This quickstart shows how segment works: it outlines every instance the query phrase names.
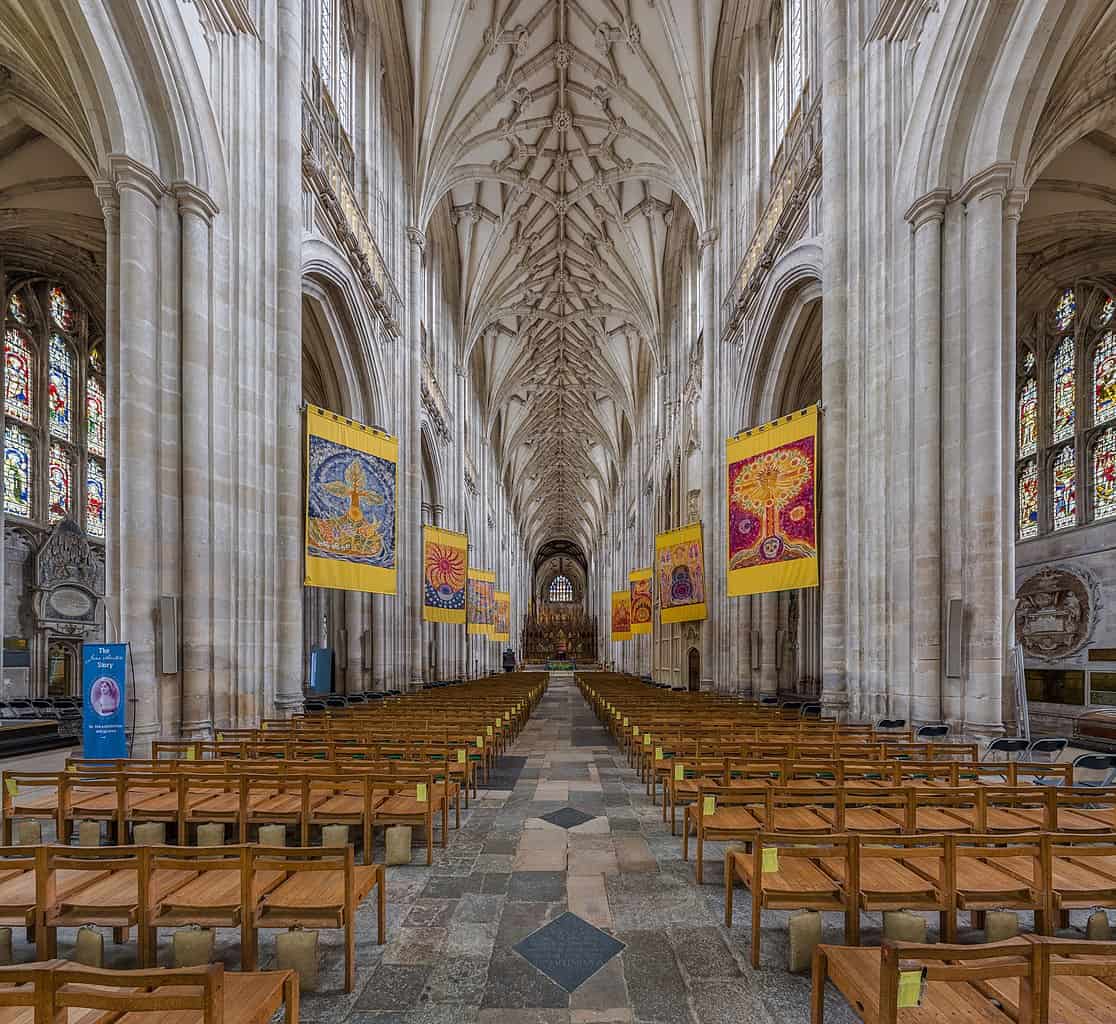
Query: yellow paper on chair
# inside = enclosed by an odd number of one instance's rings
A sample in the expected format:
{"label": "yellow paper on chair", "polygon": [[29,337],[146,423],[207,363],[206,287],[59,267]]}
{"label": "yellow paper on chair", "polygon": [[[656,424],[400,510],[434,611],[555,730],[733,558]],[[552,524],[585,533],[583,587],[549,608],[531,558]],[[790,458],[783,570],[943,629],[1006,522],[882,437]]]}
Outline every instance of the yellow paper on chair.
{"label": "yellow paper on chair", "polygon": [[305,458],[306,462],[305,585],[395,595],[397,587],[397,499],[398,441],[395,437],[311,405],[306,412]]}
{"label": "yellow paper on chair", "polygon": [[653,570],[649,568],[629,572],[630,614],[630,632],[634,635],[650,634],[652,630],[652,582],[654,574]]}
{"label": "yellow paper on chair", "polygon": [[611,641],[629,641],[632,635],[630,627],[630,595],[628,590],[614,591],[611,598]]}
{"label": "yellow paper on chair", "polygon": [[466,623],[466,595],[468,542],[467,535],[424,525],[423,532],[423,621],[462,624]]}
{"label": "yellow paper on chair", "polygon": [[818,551],[816,525],[816,462],[818,411],[816,404],[727,440],[727,527],[727,594],[731,597],[818,586]]}
{"label": "yellow paper on chair", "polygon": [[467,570],[467,595],[466,599],[467,615],[467,633],[475,635],[491,636],[494,616],[495,572],[477,569],[470,566]]}
{"label": "yellow paper on chair", "polygon": [[658,589],[661,623],[668,623],[703,620],[707,617],[706,593],[705,589],[702,526],[699,521],[681,528],[656,535],[656,562],[655,571]]}

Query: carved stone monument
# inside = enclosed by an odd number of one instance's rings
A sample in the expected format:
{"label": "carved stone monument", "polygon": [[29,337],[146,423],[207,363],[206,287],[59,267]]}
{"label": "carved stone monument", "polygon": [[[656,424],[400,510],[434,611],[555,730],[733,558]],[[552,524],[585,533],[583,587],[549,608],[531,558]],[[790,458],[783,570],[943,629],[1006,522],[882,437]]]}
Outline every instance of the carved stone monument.
{"label": "carved stone monument", "polygon": [[1038,571],[1023,582],[1017,591],[1016,634],[1028,656],[1052,660],[1072,655],[1085,645],[1092,631],[1097,605],[1097,589],[1095,583],[1083,573],[1064,567],[1047,567]]}

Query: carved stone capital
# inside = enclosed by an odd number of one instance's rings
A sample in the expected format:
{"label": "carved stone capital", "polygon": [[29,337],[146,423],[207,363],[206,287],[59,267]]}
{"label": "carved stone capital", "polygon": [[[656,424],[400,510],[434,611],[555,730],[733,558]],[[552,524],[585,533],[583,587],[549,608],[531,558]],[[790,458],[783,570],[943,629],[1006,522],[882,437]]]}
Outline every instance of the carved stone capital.
{"label": "carved stone capital", "polygon": [[944,210],[950,195],[949,190],[944,188],[930,191],[915,201],[907,210],[904,217],[916,230],[925,224],[935,221],[940,223],[944,218]]}
{"label": "carved stone capital", "polygon": [[180,214],[184,215],[189,214],[199,217],[208,223],[219,212],[219,208],[209,195],[193,184],[183,181],[176,181],[170,186],[170,191],[177,201]]}
{"label": "carved stone capital", "polygon": [[426,243],[426,237],[424,233],[416,227],[411,226],[406,229],[406,236],[409,243],[417,247],[421,252],[425,251]]}
{"label": "carved stone capital", "polygon": [[136,191],[146,196],[153,203],[158,203],[162,195],[167,191],[165,183],[149,168],[130,157],[120,154],[114,154],[109,159],[118,192],[128,189]]}
{"label": "carved stone capital", "polygon": [[711,228],[702,233],[698,242],[698,248],[699,254],[703,253],[708,248],[714,245],[719,240],[719,232],[716,228]]}
{"label": "carved stone capital", "polygon": [[971,176],[958,191],[957,197],[965,204],[997,195],[1003,200],[1011,189],[1015,171],[1015,164],[1010,162],[998,162]]}

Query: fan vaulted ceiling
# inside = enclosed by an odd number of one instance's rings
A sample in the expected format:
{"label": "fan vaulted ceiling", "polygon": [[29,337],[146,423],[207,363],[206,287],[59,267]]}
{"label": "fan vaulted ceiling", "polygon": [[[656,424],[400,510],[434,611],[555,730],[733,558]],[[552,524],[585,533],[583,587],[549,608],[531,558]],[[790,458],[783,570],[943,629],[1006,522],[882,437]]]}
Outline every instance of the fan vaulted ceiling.
{"label": "fan vaulted ceiling", "polygon": [[687,0],[415,0],[405,5],[416,82],[417,161],[423,225],[445,204],[456,233],[461,270],[463,356],[480,385],[486,437],[494,445],[530,548],[564,537],[592,547],[592,537],[602,530],[639,406],[657,366],[663,306],[664,245],[673,217],[692,217],[699,231],[704,229],[708,81],[720,4]]}

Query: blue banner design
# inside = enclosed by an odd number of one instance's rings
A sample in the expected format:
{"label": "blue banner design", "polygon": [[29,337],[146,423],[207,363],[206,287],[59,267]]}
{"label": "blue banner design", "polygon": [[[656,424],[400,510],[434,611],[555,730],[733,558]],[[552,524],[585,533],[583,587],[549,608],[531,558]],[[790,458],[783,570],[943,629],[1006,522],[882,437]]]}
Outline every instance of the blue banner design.
{"label": "blue banner design", "polygon": [[316,648],[311,651],[310,660],[310,669],[309,690],[316,694],[328,694],[332,692],[332,682],[333,652],[331,648]]}
{"label": "blue banner design", "polygon": [[128,647],[126,643],[102,644],[84,643],[83,651],[83,757],[88,758],[127,758],[126,711],[127,707],[126,674]]}

